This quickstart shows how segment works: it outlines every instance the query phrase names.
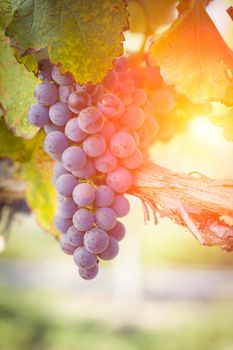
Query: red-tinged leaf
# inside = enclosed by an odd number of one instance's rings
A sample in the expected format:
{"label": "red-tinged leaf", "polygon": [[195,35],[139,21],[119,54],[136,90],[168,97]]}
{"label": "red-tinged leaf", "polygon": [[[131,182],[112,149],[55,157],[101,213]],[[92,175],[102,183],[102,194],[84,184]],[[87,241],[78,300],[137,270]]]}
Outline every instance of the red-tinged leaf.
{"label": "red-tinged leaf", "polygon": [[233,54],[222,38],[210,17],[207,13],[204,5],[201,0],[193,1],[193,6],[180,14],[178,18],[171,27],[159,40],[152,44],[151,49],[151,57],[161,68],[162,74],[167,82],[174,84],[178,92],[186,96],[196,103],[201,103],[211,101],[220,101],[225,102],[225,97],[227,94],[227,105],[233,105],[233,93],[229,94],[233,85]]}

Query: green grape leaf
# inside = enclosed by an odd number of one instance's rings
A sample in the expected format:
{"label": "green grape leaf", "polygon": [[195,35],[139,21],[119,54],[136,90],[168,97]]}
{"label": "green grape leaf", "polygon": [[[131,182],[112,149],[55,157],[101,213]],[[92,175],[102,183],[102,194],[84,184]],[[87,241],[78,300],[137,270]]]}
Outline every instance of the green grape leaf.
{"label": "green grape leaf", "polygon": [[152,44],[150,52],[151,59],[157,63],[161,68],[162,75],[167,82],[174,85],[179,93],[187,97],[196,103],[201,103],[215,101],[220,101],[225,102],[225,97],[227,94],[227,103],[233,105],[233,94],[228,94],[233,84],[233,54],[222,38],[214,24],[205,9],[205,6],[202,0],[197,0],[185,11],[182,12],[167,32],[161,36],[161,38]]}
{"label": "green grape leaf", "polygon": [[10,158],[16,162],[18,170],[16,176],[27,182],[26,199],[28,204],[33,210],[39,223],[40,223],[42,227],[56,237],[58,237],[58,233],[53,224],[53,221],[56,208],[56,195],[55,190],[52,184],[52,173],[53,161],[47,156],[43,150],[44,133],[41,130],[35,137],[30,140],[26,140],[19,137],[15,137],[13,133],[6,126],[4,119],[1,117],[0,124],[0,157],[6,157]]}
{"label": "green grape leaf", "polygon": [[71,71],[78,82],[83,83],[90,81],[94,83],[100,82],[106,74],[107,70],[112,68],[112,60],[123,53],[123,49],[122,42],[124,38],[122,31],[128,28],[128,13],[126,9],[126,2],[123,0],[88,0],[84,1],[80,0],[56,0],[58,1],[44,0],[37,1],[31,0],[24,0],[18,8],[13,19],[9,25],[6,32],[11,38],[11,45],[25,52],[29,49],[33,49],[37,51],[42,48],[48,47],[50,58],[53,63],[62,63],[62,72]]}
{"label": "green grape leaf", "polygon": [[22,56],[19,51],[15,48],[14,49],[14,54],[16,59],[18,63],[22,63],[28,70],[28,71],[36,73],[38,72],[38,65],[37,61],[36,56],[35,54],[29,54]]}
{"label": "green grape leaf", "polygon": [[14,10],[15,10],[17,6],[20,2],[19,0],[5,0],[0,2],[0,28],[2,28],[4,29],[10,22],[12,18]]}
{"label": "green grape leaf", "polygon": [[174,20],[176,11],[175,10],[176,5],[177,1],[175,0],[149,0],[145,1],[141,0],[128,0],[128,8],[130,15],[129,19],[130,27],[130,31],[135,32],[142,32],[146,34],[153,34],[156,30],[162,26],[170,24]]}
{"label": "green grape leaf", "polygon": [[4,112],[6,122],[10,129],[12,129],[16,136],[21,136],[27,138],[33,137],[38,132],[38,128],[31,126],[27,120],[27,111],[31,104],[35,103],[34,98],[34,90],[38,82],[34,75],[27,71],[22,64],[18,64],[14,56],[13,51],[9,46],[8,39],[2,35],[0,39],[0,63],[1,61],[0,70],[0,103]]}

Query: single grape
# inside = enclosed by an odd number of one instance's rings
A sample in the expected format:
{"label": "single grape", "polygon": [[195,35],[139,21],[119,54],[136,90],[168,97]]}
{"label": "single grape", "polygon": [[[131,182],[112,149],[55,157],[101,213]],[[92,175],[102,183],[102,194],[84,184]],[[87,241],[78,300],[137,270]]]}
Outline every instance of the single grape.
{"label": "single grape", "polygon": [[126,198],[122,195],[116,195],[113,204],[112,203],[111,207],[114,211],[117,217],[123,217],[127,215],[129,213],[130,209],[130,204],[127,198]]}
{"label": "single grape", "polygon": [[64,168],[60,162],[56,162],[55,166],[54,164],[53,173],[53,180],[54,186],[57,180],[61,175],[68,174],[68,171]]}
{"label": "single grape", "polygon": [[136,89],[133,94],[133,103],[139,106],[143,106],[147,101],[147,95],[145,91],[141,89]]}
{"label": "single grape", "polygon": [[99,228],[93,228],[91,229],[85,233],[84,238],[84,244],[85,248],[91,253],[94,254],[98,254],[102,252],[107,248],[109,240],[109,238],[106,232],[103,230]]}
{"label": "single grape", "polygon": [[135,142],[132,136],[126,132],[124,131],[120,131],[113,136],[110,141],[110,149],[113,155],[119,158],[122,158],[130,156],[134,151],[135,149]]}
{"label": "single grape", "polygon": [[68,138],[72,141],[77,142],[82,142],[87,136],[87,134],[83,131],[80,128],[78,124],[78,118],[76,117],[71,119],[67,122],[67,123],[65,127],[65,133]]}
{"label": "single grape", "polygon": [[101,259],[104,260],[111,260],[117,256],[119,252],[119,245],[118,241],[114,238],[113,237],[109,237],[109,242],[107,247],[102,253],[98,254]]}
{"label": "single grape", "polygon": [[125,56],[121,56],[116,59],[114,63],[116,71],[119,72],[123,72],[127,71],[128,67],[128,60]]}
{"label": "single grape", "polygon": [[76,228],[81,231],[86,231],[90,229],[93,226],[94,222],[94,215],[87,209],[80,209],[74,214],[73,219],[73,223],[75,227]]}
{"label": "single grape", "polygon": [[102,113],[95,107],[87,107],[81,111],[78,118],[78,122],[79,126],[82,130],[88,134],[93,134],[98,132],[103,128],[104,122],[104,117]]}
{"label": "single grape", "polygon": [[144,125],[150,132],[150,140],[152,139],[158,134],[159,130],[159,126],[157,120],[155,118],[148,116],[145,118]]}
{"label": "single grape", "polygon": [[89,136],[83,141],[82,146],[82,147],[87,156],[94,158],[96,158],[100,156],[105,152],[106,148],[106,142],[103,136],[102,136],[98,134],[94,134]]}
{"label": "single grape", "polygon": [[120,80],[117,87],[118,92],[120,92],[122,94],[133,94],[134,90],[135,92],[136,85],[133,79],[129,78],[124,78],[126,79],[120,79]]}
{"label": "single grape", "polygon": [[68,99],[70,95],[74,90],[74,86],[71,84],[69,85],[60,85],[58,89],[59,93],[59,100],[63,103],[68,103]]}
{"label": "single grape", "polygon": [[107,231],[111,229],[115,226],[116,222],[116,215],[113,209],[106,207],[97,209],[95,215],[95,222],[98,227],[99,228]]}
{"label": "single grape", "polygon": [[120,120],[121,125],[136,130],[140,128],[143,124],[145,119],[145,114],[142,108],[136,105],[130,105],[126,110],[123,116]]}
{"label": "single grape", "polygon": [[49,112],[48,108],[43,106],[39,104],[34,104],[33,106],[32,104],[28,112],[28,120],[30,123],[31,124],[38,127],[42,127],[49,122]]}
{"label": "single grape", "polygon": [[143,150],[148,148],[150,144],[150,130],[147,125],[143,125],[140,129],[137,130],[137,132],[139,136],[140,140],[139,147]]}
{"label": "single grape", "polygon": [[54,131],[59,131],[63,132],[64,131],[64,127],[62,126],[58,126],[54,124],[50,121],[49,121],[44,125],[44,129],[46,133],[47,134]]}
{"label": "single grape", "polygon": [[60,102],[56,102],[50,107],[49,112],[49,116],[51,121],[56,125],[60,126],[64,126],[67,122],[68,120],[72,118],[72,114],[68,107],[68,105],[64,103]]}
{"label": "single grape", "polygon": [[35,97],[38,103],[44,106],[49,106],[55,103],[58,99],[58,89],[54,83],[50,82],[44,82],[46,83],[42,83],[38,84],[36,88],[34,93],[35,95]]}
{"label": "single grape", "polygon": [[121,241],[125,236],[126,230],[124,224],[119,221],[117,221],[115,226],[112,229],[107,232],[109,236],[110,236],[114,237],[117,241]]}
{"label": "single grape", "polygon": [[117,72],[115,70],[111,70],[109,71],[108,71],[106,76],[105,77],[103,81],[103,85],[109,90],[114,91],[118,83],[118,79],[119,80]]}
{"label": "single grape", "polygon": [[115,120],[121,117],[124,111],[124,106],[120,98],[114,94],[112,93],[107,93],[103,95],[98,102],[98,107],[101,112],[110,119]]}
{"label": "single grape", "polygon": [[75,251],[73,257],[75,263],[78,267],[86,269],[90,269],[91,268],[97,264],[97,256],[91,253],[83,246],[84,247],[77,247]]}
{"label": "single grape", "polygon": [[98,269],[98,264],[95,264],[94,266],[88,269],[85,269],[80,267],[79,269],[79,273],[80,277],[81,277],[86,280],[91,280],[95,278],[97,276],[99,268]]}
{"label": "single grape", "polygon": [[62,157],[62,165],[63,165],[65,169],[69,170],[70,172],[74,172],[79,170],[83,168],[86,164],[87,160],[87,157],[85,153],[80,147],[76,146],[72,146],[64,150]]}
{"label": "single grape", "polygon": [[163,89],[157,90],[153,93],[152,101],[153,105],[153,109],[156,114],[165,115],[170,114],[173,110],[175,107],[175,98],[174,96],[169,90],[165,89],[161,88]]}
{"label": "single grape", "polygon": [[140,140],[140,139],[139,135],[137,131],[132,129],[128,127],[123,127],[122,129],[121,127],[119,131],[123,131],[131,135],[133,138],[135,142],[135,145],[138,146],[139,146]]}
{"label": "single grape", "polygon": [[133,104],[133,100],[131,95],[129,94],[124,94],[126,95],[121,95],[121,99],[125,106],[127,107]]}
{"label": "single grape", "polygon": [[60,246],[63,252],[69,255],[73,255],[75,251],[76,247],[75,247],[71,245],[70,244],[67,239],[67,236],[64,234],[63,234],[60,239]]}
{"label": "single grape", "polygon": [[104,124],[103,128],[102,129],[99,133],[101,135],[105,138],[106,142],[109,142],[112,137],[116,132],[116,128],[114,124],[110,121],[106,121]]}
{"label": "single grape", "polygon": [[80,91],[75,91],[71,93],[68,99],[68,105],[70,109],[72,112],[77,114],[81,112],[80,111],[87,107],[91,106],[91,97],[83,90],[78,90]]}
{"label": "single grape", "polygon": [[52,77],[55,82],[59,85],[68,85],[72,83],[73,83],[74,79],[71,73],[68,72],[64,74],[60,73],[60,68],[58,66],[54,66],[52,70]]}
{"label": "single grape", "polygon": [[44,143],[44,148],[47,153],[55,160],[60,160],[61,158],[61,156],[64,151],[69,145],[68,140],[65,135],[61,132],[57,131],[56,131],[49,133],[46,137]]}
{"label": "single grape", "polygon": [[137,147],[134,152],[128,157],[124,158],[121,160],[121,164],[126,168],[132,170],[139,168],[142,164],[144,159],[142,153]]}
{"label": "single grape", "polygon": [[79,247],[83,246],[83,242],[84,232],[80,231],[75,228],[75,226],[71,226],[66,233],[67,242],[71,245],[75,247]]}
{"label": "single grape", "polygon": [[107,174],[106,181],[107,185],[111,187],[115,192],[119,193],[123,193],[128,191],[132,184],[132,176],[128,170],[124,168],[120,167],[118,167],[112,172]]}
{"label": "single grape", "polygon": [[95,197],[95,203],[96,207],[106,207],[110,206],[113,202],[115,198],[115,195],[113,191],[109,186],[105,185],[100,185],[100,186],[96,188]]}
{"label": "single grape", "polygon": [[59,214],[65,218],[72,218],[75,213],[78,209],[78,208],[76,204],[73,200],[73,199],[69,197],[65,197],[60,195],[58,201],[58,210]]}
{"label": "single grape", "polygon": [[89,159],[88,158],[86,165],[81,169],[77,171],[73,172],[73,176],[74,174],[77,178],[86,179],[90,178],[96,175],[96,168],[93,161]]}
{"label": "single grape", "polygon": [[54,224],[58,231],[60,231],[62,233],[66,233],[69,228],[69,227],[73,225],[72,222],[73,221],[69,218],[65,218],[63,217],[59,214],[57,214],[54,219]]}
{"label": "single grape", "polygon": [[58,177],[58,179],[56,181],[56,188],[58,193],[64,196],[72,196],[73,191],[78,182],[77,178],[70,174],[65,174]]}
{"label": "single grape", "polygon": [[95,197],[95,191],[94,187],[89,184],[85,183],[80,183],[74,188],[73,193],[73,198],[76,204],[80,206],[87,206],[93,204]]}
{"label": "single grape", "polygon": [[52,79],[52,71],[53,65],[50,61],[49,59],[43,59],[38,62],[38,77],[40,80],[47,81],[51,81]]}
{"label": "single grape", "polygon": [[112,172],[116,167],[118,162],[117,158],[108,150],[104,153],[104,154],[94,160],[94,163],[96,168],[99,172],[106,173]]}

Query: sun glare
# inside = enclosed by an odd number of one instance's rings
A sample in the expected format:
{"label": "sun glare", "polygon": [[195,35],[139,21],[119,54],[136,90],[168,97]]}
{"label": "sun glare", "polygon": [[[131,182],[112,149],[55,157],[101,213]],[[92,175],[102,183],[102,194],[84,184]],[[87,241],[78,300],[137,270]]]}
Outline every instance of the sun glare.
{"label": "sun glare", "polygon": [[219,128],[213,125],[206,117],[202,116],[199,116],[194,119],[191,120],[189,124],[189,129],[192,134],[196,137],[198,137],[209,140],[217,137],[218,139],[221,135],[221,128]]}

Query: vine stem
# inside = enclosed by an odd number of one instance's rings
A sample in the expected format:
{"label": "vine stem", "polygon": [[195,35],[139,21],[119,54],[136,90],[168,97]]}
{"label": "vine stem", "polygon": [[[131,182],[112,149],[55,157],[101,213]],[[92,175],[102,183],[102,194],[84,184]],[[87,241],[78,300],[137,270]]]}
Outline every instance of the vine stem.
{"label": "vine stem", "polygon": [[138,197],[142,200],[145,214],[145,221],[150,219],[148,207],[151,207],[156,223],[158,222],[158,217],[168,217],[176,223],[188,229],[201,244],[211,246],[216,245],[226,251],[233,251],[233,226],[229,223],[229,219],[233,221],[233,180],[212,180],[205,176],[197,177],[192,174],[181,174],[172,172],[167,169],[148,161],[138,170],[134,172],[134,186],[131,191],[131,194]]}

